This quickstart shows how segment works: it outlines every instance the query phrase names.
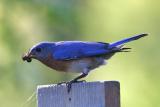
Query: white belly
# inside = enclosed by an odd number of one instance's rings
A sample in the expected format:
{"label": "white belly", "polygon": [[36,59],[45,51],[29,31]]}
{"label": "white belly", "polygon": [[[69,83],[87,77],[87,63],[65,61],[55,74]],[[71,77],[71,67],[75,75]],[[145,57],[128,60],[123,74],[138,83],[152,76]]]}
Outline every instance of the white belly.
{"label": "white belly", "polygon": [[75,72],[79,73],[86,72],[86,68],[88,72],[91,70],[92,70],[100,66],[105,64],[105,60],[102,58],[83,58],[85,59],[76,60],[72,62],[67,71],[70,72]]}

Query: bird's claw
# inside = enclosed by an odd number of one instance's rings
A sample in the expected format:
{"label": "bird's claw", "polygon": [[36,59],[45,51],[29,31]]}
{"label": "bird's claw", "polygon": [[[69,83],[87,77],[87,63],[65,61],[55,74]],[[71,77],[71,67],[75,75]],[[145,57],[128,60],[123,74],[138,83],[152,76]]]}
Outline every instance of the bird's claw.
{"label": "bird's claw", "polygon": [[67,88],[67,90],[68,94],[71,90],[73,82],[74,83],[87,82],[84,80],[79,81],[75,80],[72,80],[68,82],[62,81],[64,82],[57,83],[57,85],[59,85],[66,84]]}
{"label": "bird's claw", "polygon": [[86,80],[79,80],[81,81],[76,81],[77,83],[86,82]]}
{"label": "bird's claw", "polygon": [[67,90],[68,94],[71,90],[73,82],[74,83],[87,82],[84,80],[79,81],[75,80],[70,80],[72,81],[66,82]]}
{"label": "bird's claw", "polygon": [[56,84],[59,85],[60,85],[68,83],[64,81],[62,82]]}
{"label": "bird's claw", "polygon": [[66,84],[68,94],[71,90],[71,87],[73,82],[69,81],[71,82],[67,82]]}

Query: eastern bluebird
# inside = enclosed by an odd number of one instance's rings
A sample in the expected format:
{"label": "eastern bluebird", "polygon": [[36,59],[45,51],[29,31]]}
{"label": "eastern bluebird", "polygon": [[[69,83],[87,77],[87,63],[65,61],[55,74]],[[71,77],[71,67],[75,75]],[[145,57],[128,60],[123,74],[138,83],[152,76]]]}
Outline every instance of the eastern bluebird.
{"label": "eastern bluebird", "polygon": [[128,38],[115,42],[111,43],[97,42],[92,42],[74,41],[70,41],[50,42],[42,42],[35,45],[29,50],[29,52],[24,55],[23,58],[24,61],[31,62],[32,60],[32,58],[38,60],[49,67],[58,71],[67,72],[72,72],[81,73],[81,75],[80,75],[69,82],[68,83],[69,87],[71,87],[71,84],[78,81],[80,79],[87,76],[90,71],[100,66],[105,64],[105,60],[107,60],[111,58],[115,53],[122,52],[128,52],[130,48],[124,48],[123,45],[128,42],[135,40],[136,40],[142,37],[147,36],[147,34],[142,34],[138,35]]}

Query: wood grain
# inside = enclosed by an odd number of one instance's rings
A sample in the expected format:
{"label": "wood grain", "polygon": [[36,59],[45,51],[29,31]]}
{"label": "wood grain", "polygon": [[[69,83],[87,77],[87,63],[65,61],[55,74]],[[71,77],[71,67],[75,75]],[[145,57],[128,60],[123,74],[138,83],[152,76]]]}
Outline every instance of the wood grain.
{"label": "wood grain", "polygon": [[52,85],[44,85],[38,86],[37,91],[37,99],[38,107],[120,107],[120,87],[119,82],[115,81],[106,81],[104,82],[92,82],[76,83],[72,84],[72,88],[70,93],[67,92],[67,88],[65,84],[59,85],[54,84]]}

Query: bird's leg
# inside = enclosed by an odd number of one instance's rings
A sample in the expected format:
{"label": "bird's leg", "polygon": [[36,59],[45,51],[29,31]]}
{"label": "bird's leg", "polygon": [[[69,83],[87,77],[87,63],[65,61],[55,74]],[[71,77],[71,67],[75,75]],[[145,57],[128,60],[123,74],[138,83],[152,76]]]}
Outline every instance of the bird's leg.
{"label": "bird's leg", "polygon": [[70,92],[72,83],[80,82],[82,81],[78,81],[78,80],[87,76],[89,74],[87,73],[82,73],[82,74],[70,81],[66,83],[67,87],[68,94]]}
{"label": "bird's leg", "polygon": [[80,82],[78,80],[87,76],[89,74],[83,73],[82,74],[70,81],[71,82],[75,83],[73,82]]}
{"label": "bird's leg", "polygon": [[77,82],[82,82],[86,80],[78,81],[78,80],[88,75],[84,73],[81,74],[81,75],[70,81],[69,82],[63,81],[59,83],[56,84],[59,85],[66,83],[66,84],[70,82],[74,83]]}

